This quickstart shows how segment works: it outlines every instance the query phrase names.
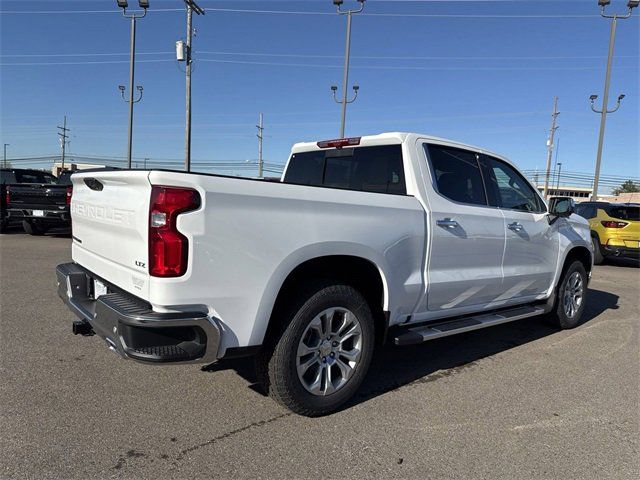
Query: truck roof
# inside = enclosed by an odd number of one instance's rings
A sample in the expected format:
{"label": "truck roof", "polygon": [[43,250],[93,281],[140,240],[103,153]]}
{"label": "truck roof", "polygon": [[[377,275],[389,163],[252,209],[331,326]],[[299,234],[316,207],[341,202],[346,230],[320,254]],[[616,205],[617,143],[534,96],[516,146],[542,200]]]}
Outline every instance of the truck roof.
{"label": "truck roof", "polygon": [[[433,142],[444,145],[477,151],[508,161],[509,160],[500,155],[480,147],[475,146],[456,141],[419,133],[405,132],[386,132],[374,135],[361,136],[359,146],[367,146],[410,143],[419,139]],[[317,142],[300,142],[293,145],[292,149],[292,153],[297,153],[306,151],[319,150]]]}

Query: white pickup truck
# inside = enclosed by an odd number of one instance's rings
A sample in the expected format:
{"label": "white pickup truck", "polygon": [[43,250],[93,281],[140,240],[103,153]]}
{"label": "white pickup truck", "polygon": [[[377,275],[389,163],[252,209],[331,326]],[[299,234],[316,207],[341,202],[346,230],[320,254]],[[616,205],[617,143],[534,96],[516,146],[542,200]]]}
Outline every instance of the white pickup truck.
{"label": "white pickup truck", "polygon": [[73,229],[72,262],[57,266],[58,293],[80,320],[73,322],[74,333],[99,335],[119,356],[149,363],[206,363],[242,355],[254,355],[266,390],[283,405],[302,415],[321,415],[335,410],[355,393],[367,372],[376,344],[387,341],[407,345],[542,314],[562,328],[576,327],[584,310],[593,257],[589,224],[574,212],[569,198],[556,198],[549,209],[538,192],[506,158],[472,146],[412,133],[385,134],[295,145],[280,182],[158,170],[111,171],[74,174],[71,209]]}

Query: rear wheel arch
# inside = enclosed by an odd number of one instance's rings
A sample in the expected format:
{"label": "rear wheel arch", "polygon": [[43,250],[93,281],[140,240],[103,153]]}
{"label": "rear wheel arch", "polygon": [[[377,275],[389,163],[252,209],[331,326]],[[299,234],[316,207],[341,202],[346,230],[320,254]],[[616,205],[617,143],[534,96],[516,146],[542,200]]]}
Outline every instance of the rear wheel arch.
{"label": "rear wheel arch", "polygon": [[384,311],[387,299],[387,292],[383,275],[378,266],[371,261],[362,257],[347,255],[332,255],[316,257],[305,261],[296,266],[288,275],[282,284],[277,294],[262,344],[268,344],[278,337],[286,327],[286,320],[283,316],[290,306],[292,301],[305,301],[301,298],[305,293],[305,286],[317,283],[318,279],[324,280],[328,283],[343,284],[351,286],[360,292],[367,300],[375,321],[376,343],[382,340],[388,324],[387,316]]}

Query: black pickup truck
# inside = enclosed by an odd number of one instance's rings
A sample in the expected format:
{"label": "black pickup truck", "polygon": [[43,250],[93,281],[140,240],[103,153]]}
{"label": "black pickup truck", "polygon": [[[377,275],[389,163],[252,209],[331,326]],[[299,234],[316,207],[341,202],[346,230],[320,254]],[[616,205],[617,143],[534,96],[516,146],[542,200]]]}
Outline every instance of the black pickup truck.
{"label": "black pickup truck", "polygon": [[9,225],[21,223],[26,232],[32,235],[44,235],[50,228],[59,227],[69,227],[71,223],[69,208],[72,190],[70,179],[70,175],[65,172],[58,178],[47,172],[29,169],[2,169],[2,217],[0,226],[3,230]]}

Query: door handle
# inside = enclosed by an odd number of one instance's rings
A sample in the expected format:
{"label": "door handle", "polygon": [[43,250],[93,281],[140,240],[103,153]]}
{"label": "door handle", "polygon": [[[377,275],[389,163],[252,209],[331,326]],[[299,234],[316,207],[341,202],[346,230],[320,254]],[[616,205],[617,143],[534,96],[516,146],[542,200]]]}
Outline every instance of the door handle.
{"label": "door handle", "polygon": [[455,228],[459,226],[458,222],[450,218],[444,218],[446,219],[437,220],[436,223],[438,226],[451,229]]}
{"label": "door handle", "polygon": [[518,222],[514,222],[509,224],[508,223],[508,228],[513,231],[518,232],[522,230],[523,228],[523,226]]}

